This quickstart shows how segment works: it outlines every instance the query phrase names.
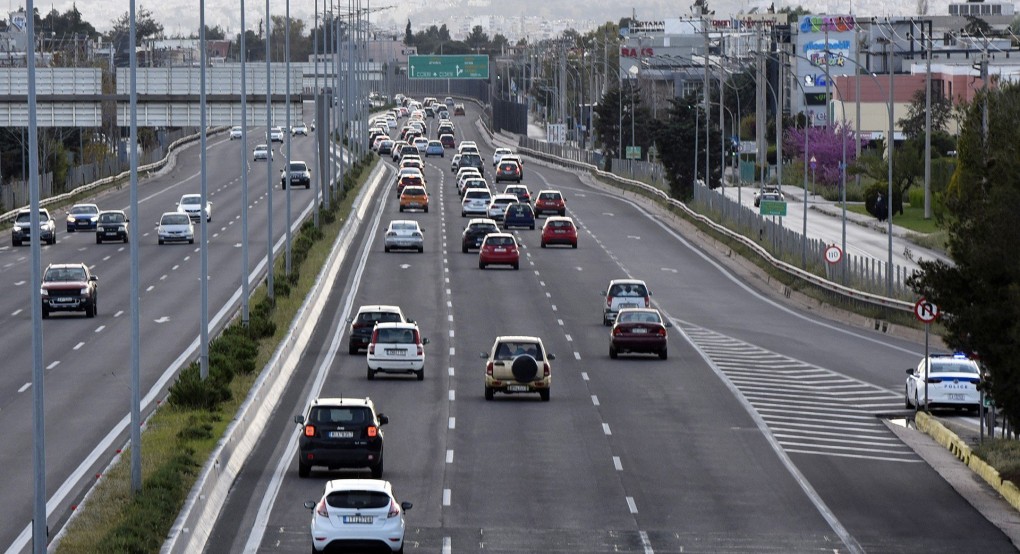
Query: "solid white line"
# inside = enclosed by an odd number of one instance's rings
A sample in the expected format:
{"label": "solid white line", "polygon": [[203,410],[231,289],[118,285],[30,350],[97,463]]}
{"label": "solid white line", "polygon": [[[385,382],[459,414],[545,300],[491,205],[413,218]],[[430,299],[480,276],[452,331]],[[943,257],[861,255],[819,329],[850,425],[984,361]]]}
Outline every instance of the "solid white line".
{"label": "solid white line", "polygon": [[451,429],[455,429],[456,425],[456,418],[454,417],[450,417],[449,419],[448,428]]}
{"label": "solid white line", "polygon": [[448,464],[452,464],[454,459],[454,450],[450,449],[449,448],[446,452],[446,463]]}
{"label": "solid white line", "polygon": [[455,401],[455,390],[452,389],[448,391],[448,397],[449,401]]}
{"label": "solid white line", "polygon": [[450,376],[454,376],[454,367],[449,367],[448,370],[448,375]]}
{"label": "solid white line", "polygon": [[18,389],[18,392],[21,393],[28,389],[32,386],[32,382],[28,382]]}
{"label": "solid white line", "polygon": [[621,471],[623,470],[622,463],[620,457],[616,456],[613,456],[613,463],[614,467],[617,471]]}
{"label": "solid white line", "polygon": [[654,554],[654,550],[652,549],[650,540],[646,531],[639,531],[639,535],[641,539],[642,545],[644,549],[644,554]]}
{"label": "solid white line", "polygon": [[637,514],[638,510],[635,502],[633,497],[627,496],[626,500],[629,510],[631,514]]}
{"label": "solid white line", "polygon": [[591,395],[591,399],[593,403],[594,406],[599,406],[600,404],[597,396],[595,395]]}
{"label": "solid white line", "polygon": [[443,506],[450,506],[451,504],[451,496],[452,494],[451,489],[444,489],[443,494]]}
{"label": "solid white line", "polygon": [[610,436],[608,435],[612,435],[612,433],[608,424],[603,422],[602,427],[605,435]]}
{"label": "solid white line", "polygon": [[444,537],[443,541],[442,554],[452,554],[452,546],[450,537]]}
{"label": "solid white line", "polygon": [[82,342],[80,342],[72,348],[74,349],[72,350],[78,350],[86,343]]}
{"label": "solid white line", "polygon": [[61,363],[60,362],[59,360],[51,363],[45,368],[48,370],[52,369]]}
{"label": "solid white line", "polygon": [[581,375],[583,380],[585,381],[589,381],[589,377],[587,373],[588,372],[582,372]]}

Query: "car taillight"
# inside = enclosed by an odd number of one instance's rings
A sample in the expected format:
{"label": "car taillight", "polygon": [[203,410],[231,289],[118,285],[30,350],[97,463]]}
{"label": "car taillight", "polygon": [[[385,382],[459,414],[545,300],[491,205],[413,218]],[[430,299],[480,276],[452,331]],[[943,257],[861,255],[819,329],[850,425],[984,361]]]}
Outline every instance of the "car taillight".
{"label": "car taillight", "polygon": [[316,430],[314,426],[312,425],[306,425],[304,428],[304,433],[306,437],[314,437],[316,434]]}
{"label": "car taillight", "polygon": [[326,500],[322,499],[316,508],[316,512],[319,516],[328,518],[328,513]]}
{"label": "car taillight", "polygon": [[613,297],[611,296],[607,296],[606,305],[607,308],[611,308],[612,304],[612,301]]}
{"label": "car taillight", "polygon": [[617,336],[622,334],[623,333],[623,329],[618,327],[614,327],[612,331],[613,336]]}
{"label": "car taillight", "polygon": [[550,367],[548,363],[543,363],[544,368],[543,373],[544,377],[549,377],[550,375]]}
{"label": "car taillight", "polygon": [[664,327],[660,327],[657,332],[658,336],[663,337],[665,337],[667,334],[666,330]]}
{"label": "car taillight", "polygon": [[396,517],[400,515],[400,509],[395,500],[391,500],[387,517],[390,518]]}
{"label": "car taillight", "polygon": [[647,296],[645,296],[644,299],[645,306],[646,308],[650,307],[650,298]]}
{"label": "car taillight", "polygon": [[369,426],[367,429],[367,436],[370,438],[374,438],[378,436],[378,428],[375,426]]}
{"label": "car taillight", "polygon": [[487,363],[486,368],[486,374],[490,376],[494,375],[493,374],[493,361],[492,363],[491,361]]}

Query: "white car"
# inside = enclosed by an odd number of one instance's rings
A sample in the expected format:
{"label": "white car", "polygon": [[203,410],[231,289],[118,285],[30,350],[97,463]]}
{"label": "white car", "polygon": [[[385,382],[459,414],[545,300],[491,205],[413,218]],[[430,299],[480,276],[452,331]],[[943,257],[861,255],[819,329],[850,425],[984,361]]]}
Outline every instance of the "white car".
{"label": "white car", "polygon": [[419,225],[417,221],[411,220],[394,220],[390,222],[384,235],[384,251],[389,252],[393,249],[414,249],[421,253],[424,246],[423,230]]}
{"label": "white car", "polygon": [[284,132],[282,127],[271,127],[269,134],[270,142],[284,142]]}
{"label": "white car", "polygon": [[272,152],[266,144],[257,144],[253,151],[253,161],[263,160],[270,161],[272,158]]}
{"label": "white car", "polygon": [[203,214],[207,222],[211,220],[211,202],[206,202],[203,209],[201,194],[186,194],[181,197],[177,207],[178,212],[186,213],[192,221],[199,221]]}
{"label": "white car", "polygon": [[502,221],[506,208],[510,204],[519,203],[519,200],[515,194],[497,194],[492,197],[492,199],[487,209],[487,217],[488,217],[497,221]]}
{"label": "white car", "polygon": [[414,139],[412,144],[418,149],[420,155],[424,156],[429,143],[429,139],[422,137],[418,137]]}
{"label": "white car", "polygon": [[238,139],[242,139],[242,126],[235,126],[230,129],[229,138],[231,140]]}
{"label": "white car", "polygon": [[308,133],[308,127],[303,123],[299,123],[299,124],[292,126],[291,132],[293,136],[301,135],[306,137]]}
{"label": "white car", "polygon": [[367,354],[367,379],[373,380],[376,373],[413,373],[419,380],[423,380],[425,360],[424,345],[429,344],[429,339],[421,337],[418,326],[412,322],[376,323],[369,344]]}
{"label": "white car", "polygon": [[458,146],[458,153],[464,153],[464,149],[474,149],[475,152],[477,152],[477,144],[473,141],[463,140]]}
{"label": "white car", "polygon": [[492,199],[492,195],[488,189],[470,189],[465,192],[462,202],[461,216],[466,217],[469,215],[486,215],[488,211],[488,207]]}
{"label": "white car", "polygon": [[980,395],[977,387],[981,379],[981,372],[977,362],[961,354],[930,354],[927,361],[930,366],[930,375],[927,380],[927,392],[925,387],[926,361],[922,358],[917,367],[908,369],[905,390],[905,408],[910,409],[914,408],[921,409],[935,407],[962,408],[975,411],[979,409]]}
{"label": "white car", "polygon": [[508,148],[497,148],[494,153],[493,158],[493,165],[494,167],[498,165],[501,159],[505,155],[509,155],[513,154],[512,150]]}
{"label": "white car", "polygon": [[194,244],[194,226],[189,216],[180,212],[165,212],[161,217],[157,225],[157,230],[158,244],[162,245],[168,242],[181,242],[186,241],[190,244]]}
{"label": "white car", "polygon": [[313,553],[348,545],[366,547],[370,546],[395,552],[403,552],[403,546],[405,527],[404,512],[412,508],[411,502],[398,502],[393,493],[391,482],[375,479],[338,479],[327,482],[320,501],[307,501],[303,505],[313,513],[310,528]]}
{"label": "white car", "polygon": [[460,153],[454,155],[451,161],[451,172],[456,173],[459,168],[459,164],[461,157]]}

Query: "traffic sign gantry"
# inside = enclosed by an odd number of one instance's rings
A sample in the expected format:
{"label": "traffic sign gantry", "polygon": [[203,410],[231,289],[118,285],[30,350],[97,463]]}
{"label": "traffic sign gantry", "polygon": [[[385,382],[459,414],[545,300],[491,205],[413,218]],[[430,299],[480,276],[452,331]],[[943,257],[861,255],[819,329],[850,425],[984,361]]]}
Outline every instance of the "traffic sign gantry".
{"label": "traffic sign gantry", "polygon": [[412,79],[489,79],[489,55],[413,55],[408,57],[408,77]]}
{"label": "traffic sign gantry", "polygon": [[914,305],[914,312],[917,319],[926,324],[931,323],[940,316],[938,306],[928,301],[924,298],[920,298]]}

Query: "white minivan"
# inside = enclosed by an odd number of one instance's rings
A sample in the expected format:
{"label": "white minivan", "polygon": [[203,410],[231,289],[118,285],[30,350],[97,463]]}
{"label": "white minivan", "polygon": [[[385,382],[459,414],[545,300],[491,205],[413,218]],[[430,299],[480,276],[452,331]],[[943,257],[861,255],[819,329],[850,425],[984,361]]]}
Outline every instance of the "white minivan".
{"label": "white minivan", "polygon": [[367,379],[372,380],[377,372],[390,373],[413,373],[419,380],[423,380],[425,359],[424,345],[429,344],[429,339],[421,337],[418,326],[412,322],[376,323],[368,346],[367,359]]}

